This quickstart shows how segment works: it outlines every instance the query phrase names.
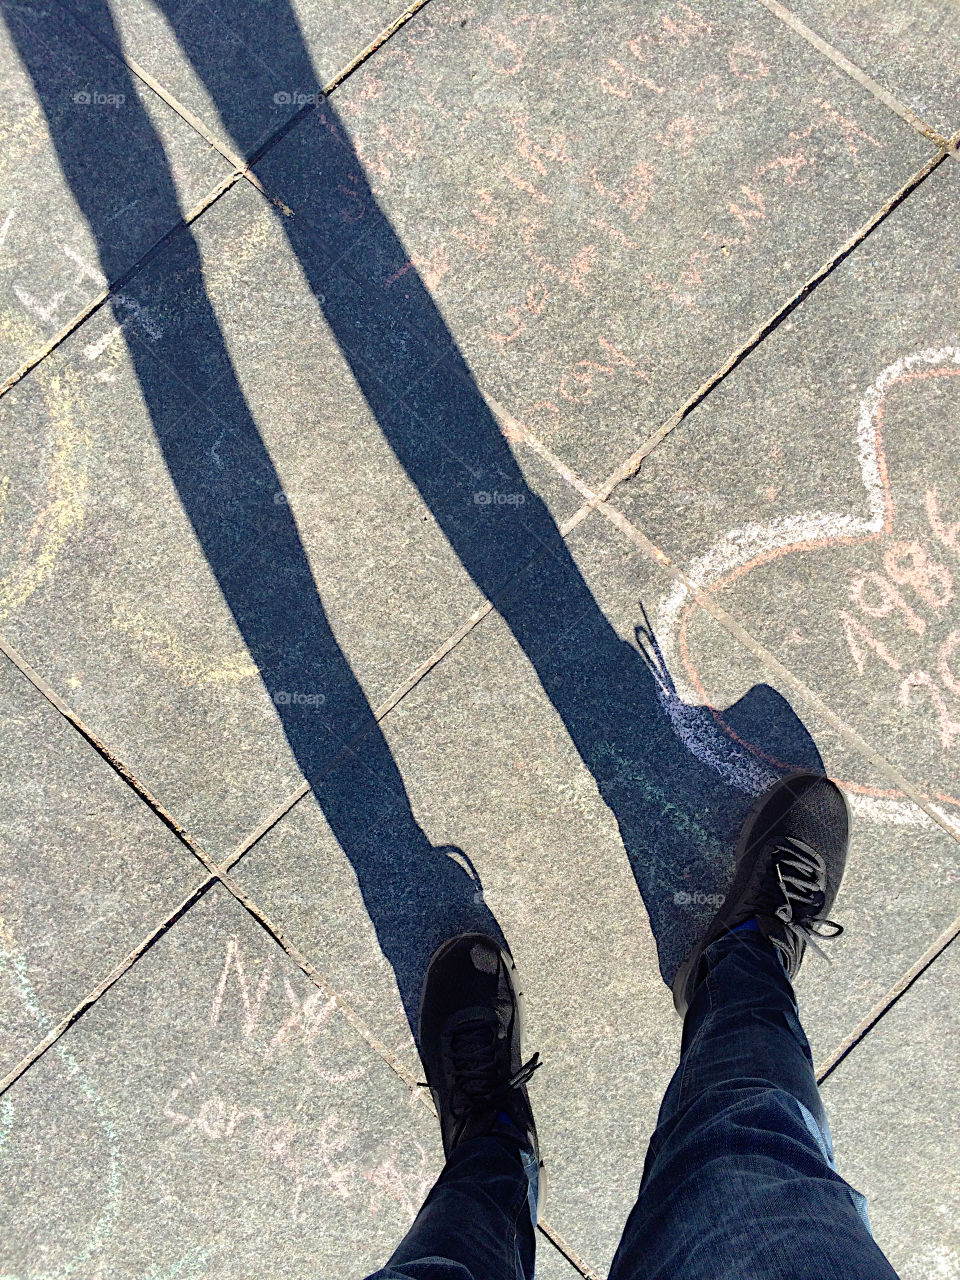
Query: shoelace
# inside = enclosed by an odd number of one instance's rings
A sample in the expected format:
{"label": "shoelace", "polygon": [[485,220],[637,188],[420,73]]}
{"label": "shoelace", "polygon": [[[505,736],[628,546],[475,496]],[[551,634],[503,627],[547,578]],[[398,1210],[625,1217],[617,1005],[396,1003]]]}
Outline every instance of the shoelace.
{"label": "shoelace", "polygon": [[[526,1084],[542,1063],[538,1051],[511,1076],[505,1081],[499,1080],[496,1057],[497,1027],[492,1023],[486,1021],[462,1026],[454,1035],[451,1047],[459,1087],[468,1100],[471,1108],[481,1105],[499,1108],[513,1089]],[[429,1087],[426,1081],[418,1082],[421,1087]]]}
{"label": "shoelace", "polygon": [[833,938],[843,933],[843,927],[836,922],[812,913],[818,897],[824,895],[826,883],[826,865],[822,856],[808,844],[795,837],[785,837],[773,852],[778,884],[783,900],[775,909],[775,915],[786,924],[790,942],[786,943],[774,937],[770,942],[793,964],[799,962],[803,946],[809,944],[828,964],[833,962],[815,940]]}
{"label": "shoelace", "polygon": [[498,1087],[496,1055],[497,1039],[497,1025],[485,1021],[480,1023],[466,1024],[455,1032],[452,1038],[451,1049],[457,1080],[463,1092],[471,1098],[481,1098],[494,1092]]}
{"label": "shoelace", "polygon": [[508,1090],[526,1084],[535,1072],[542,1064],[539,1053],[537,1050],[532,1056],[510,1079],[505,1087]]}
{"label": "shoelace", "polygon": [[454,1035],[451,1047],[460,1087],[470,1098],[485,1102],[500,1099],[513,1089],[526,1083],[541,1064],[538,1051],[505,1082],[498,1081],[496,1057],[497,1029],[492,1023],[484,1022],[471,1027],[469,1023]]}

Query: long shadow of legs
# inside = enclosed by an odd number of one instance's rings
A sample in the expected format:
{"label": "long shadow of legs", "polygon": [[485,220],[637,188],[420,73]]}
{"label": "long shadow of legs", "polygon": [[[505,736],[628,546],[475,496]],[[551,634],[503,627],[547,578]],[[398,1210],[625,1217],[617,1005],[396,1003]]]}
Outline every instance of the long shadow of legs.
{"label": "long shadow of legs", "polygon": [[[355,874],[383,951],[392,966],[412,1026],[426,959],[435,946],[457,928],[476,927],[501,936],[468,860],[456,850],[432,847],[414,818],[400,774],[363,691],[333,635],[290,509],[274,500],[283,487],[246,404],[207,293],[197,246],[186,228],[112,301],[170,475],[211,569],[277,709],[289,744]],[[112,65],[110,92],[125,95],[123,113],[108,120],[107,132],[92,132],[89,111],[73,101],[74,90],[102,86],[103,52],[79,39],[67,16],[48,10],[42,23],[17,7],[3,13],[11,34],[33,81],[69,185],[97,240],[101,269],[109,281],[124,268],[113,223],[115,210],[132,205],[150,225],[172,227],[181,216],[165,152],[124,65]],[[84,16],[114,41],[108,6],[91,0]],[[324,690],[323,708],[286,694]],[[135,321],[146,314],[162,318],[145,332]]]}
{"label": "long shadow of legs", "polygon": [[[396,232],[380,209],[344,126],[328,98],[255,163],[258,173],[295,213],[280,220],[307,279],[387,439],[476,585],[500,610],[615,815],[658,945],[661,971],[668,982],[729,877],[734,836],[754,795],[776,776],[763,753],[814,769],[823,767],[814,742],[787,702],[768,686],[759,684],[724,715],[735,734],[723,733],[710,710],[685,706],[677,696],[649,628],[640,629],[638,648],[624,642],[604,617],[547,508],[528,484]],[[193,65],[213,93],[221,118],[239,144],[249,134],[248,105],[211,66],[205,33],[195,24],[179,24],[171,0],[159,0]],[[275,51],[283,72],[277,84],[313,85],[314,74],[286,0],[273,0],[274,26],[288,41]],[[477,488],[510,494],[510,503],[479,507],[470,499]],[[242,6],[228,4],[219,11],[228,24],[242,26]],[[507,579],[535,555],[537,561],[507,587]],[[437,459],[456,459],[455,473]],[[749,741],[763,750],[755,754],[740,744]]]}
{"label": "long shadow of legs", "polygon": [[[667,982],[700,921],[683,896],[709,898],[728,876],[732,837],[752,796],[772,774],[700,709],[685,707],[676,696],[648,635],[641,650],[623,642],[603,615],[542,500],[528,485],[398,237],[379,208],[345,130],[327,100],[260,161],[257,171],[296,213],[279,219],[314,293],[388,441],[473,580],[496,605],[533,667],[616,819],[658,943],[662,971]],[[280,486],[238,389],[205,293],[195,247],[184,234],[164,263],[192,288],[189,311],[161,342],[129,341],[172,475],[213,569],[270,691],[334,687],[338,723],[362,734],[348,768],[327,773],[317,717],[291,708],[281,713],[288,738],[358,876],[365,902],[410,1009],[431,920],[451,919],[457,912],[436,908],[431,874],[437,859],[460,886],[450,900],[479,897],[473,880],[425,841],[410,812],[396,768],[349,667],[335,646],[292,520],[268,500]],[[801,765],[820,767],[817,748],[787,703],[766,686],[758,686],[725,715],[739,737]],[[165,2],[161,6],[239,146],[252,137],[248,100],[210,48],[209,29]],[[272,0],[269,22],[278,39],[278,87],[314,85],[310,60],[286,0]],[[103,168],[93,182],[90,157],[47,111],[65,168],[79,202],[96,229]],[[197,464],[212,430],[223,431],[202,395],[217,383],[218,417],[230,421],[231,469],[212,483]],[[370,838],[370,788],[398,799],[383,805],[389,838]],[[158,161],[152,181],[172,213],[176,206],[159,144],[150,132]],[[510,505],[479,507],[471,500],[478,487],[512,494]],[[199,399],[186,427],[176,419],[184,401],[171,368]],[[142,188],[119,156],[106,180]],[[41,57],[33,73],[44,103],[63,89],[48,84]],[[226,4],[219,16],[242,31],[246,10]],[[110,275],[110,242],[103,238],[102,262]],[[221,516],[225,490],[231,501],[229,521]]]}

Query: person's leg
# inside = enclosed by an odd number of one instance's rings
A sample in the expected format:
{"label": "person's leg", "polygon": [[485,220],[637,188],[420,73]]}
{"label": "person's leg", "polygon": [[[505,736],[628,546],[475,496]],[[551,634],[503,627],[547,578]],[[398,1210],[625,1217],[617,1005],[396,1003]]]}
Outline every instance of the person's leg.
{"label": "person's leg", "polygon": [[525,1065],[521,1062],[519,1004],[512,961],[493,939],[471,933],[451,940],[438,950],[429,967],[422,997],[419,1034],[421,1055],[440,1118],[446,1165],[403,1241],[385,1266],[368,1280],[533,1280],[540,1167],[536,1133],[525,1085],[538,1063],[538,1055]]}
{"label": "person's leg", "polygon": [[639,1196],[613,1263],[609,1280],[878,1280],[897,1280],[871,1235],[864,1200],[836,1172],[828,1126],[791,984],[810,936],[824,932],[823,916],[832,904],[842,873],[847,841],[846,814],[839,792],[824,780],[794,778],[766,796],[744,831],[737,875],[725,903],[678,977],[675,994],[679,1010],[686,1010],[680,1064],[668,1088],[646,1159]]}
{"label": "person's leg", "polygon": [[775,950],[760,934],[732,933],[705,951],[705,973],[686,1015],[680,1064],[667,1091],[647,1156],[638,1201],[630,1217],[609,1280],[860,1280],[895,1280],[895,1274],[869,1233],[864,1201],[835,1171],[829,1132],[818,1091],[806,1038],[798,1020],[792,989]]}
{"label": "person's leg", "polygon": [[372,1280],[505,1280],[531,1280],[534,1273],[534,1230],[538,1176],[537,1156],[510,1137],[494,1135],[467,1140],[455,1149],[404,1239],[387,1264]]}

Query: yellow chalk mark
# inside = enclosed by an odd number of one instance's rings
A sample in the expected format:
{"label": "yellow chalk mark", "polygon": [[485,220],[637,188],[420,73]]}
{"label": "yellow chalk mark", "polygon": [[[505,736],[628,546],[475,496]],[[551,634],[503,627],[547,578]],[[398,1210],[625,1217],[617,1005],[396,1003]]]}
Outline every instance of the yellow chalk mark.
{"label": "yellow chalk mark", "polygon": [[208,290],[213,295],[221,282],[234,284],[237,276],[249,263],[261,260],[269,240],[274,232],[274,217],[262,206],[254,218],[242,223],[240,232],[226,252],[219,252],[211,259],[204,258],[204,267]]}
{"label": "yellow chalk mark", "polygon": [[246,650],[241,650],[218,659],[190,652],[179,636],[142,614],[130,610],[117,601],[114,606],[113,626],[136,638],[162,666],[175,670],[186,685],[201,686],[234,684],[258,674],[258,669]]}
{"label": "yellow chalk mark", "polygon": [[31,312],[14,298],[16,309],[12,311],[7,311],[0,315],[0,346],[15,353],[18,349],[25,353],[33,351],[43,343],[47,336],[37,319]]}
{"label": "yellow chalk mark", "polygon": [[13,610],[21,608],[35,591],[49,579],[61,550],[83,521],[88,493],[88,459],[89,433],[75,422],[67,375],[57,374],[50,378],[45,395],[53,437],[52,457],[48,485],[49,500],[34,520],[8,574],[0,580],[0,620]]}

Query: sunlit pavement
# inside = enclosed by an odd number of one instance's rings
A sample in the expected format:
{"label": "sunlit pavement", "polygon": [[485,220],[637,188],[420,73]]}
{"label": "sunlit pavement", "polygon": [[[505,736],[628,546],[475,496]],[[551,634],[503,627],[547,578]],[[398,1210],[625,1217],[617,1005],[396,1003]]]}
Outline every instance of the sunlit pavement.
{"label": "sunlit pavement", "polygon": [[605,1276],[631,1203],[681,1032],[667,984],[728,886],[735,835],[754,797],[788,768],[823,769],[847,790],[854,821],[847,875],[833,914],[846,932],[806,962],[797,986],[843,1174],[868,1197],[875,1235],[904,1280],[960,1278],[955,1105],[960,878],[960,167],[960,39],[949,0],[892,5],[720,0],[645,6],[428,1],[396,13],[386,0],[80,3],[45,7],[0,0],[0,299],[2,832],[0,860],[0,1271],[1,1280],[185,1280],[362,1276],[387,1260],[440,1168],[441,1151],[410,1029],[426,957],[460,928],[499,930],[515,956],[526,996],[526,1044],[545,1060],[531,1088],[549,1179],[537,1272],[547,1280]]}

